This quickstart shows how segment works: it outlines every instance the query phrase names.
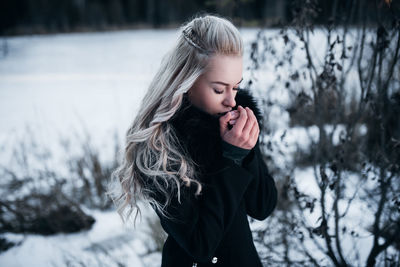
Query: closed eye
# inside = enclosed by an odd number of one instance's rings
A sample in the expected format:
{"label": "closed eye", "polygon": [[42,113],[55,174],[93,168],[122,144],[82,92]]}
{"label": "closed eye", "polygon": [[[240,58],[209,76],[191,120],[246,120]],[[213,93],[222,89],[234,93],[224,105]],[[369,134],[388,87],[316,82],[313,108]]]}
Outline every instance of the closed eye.
{"label": "closed eye", "polygon": [[[223,92],[223,90],[219,90],[214,88],[214,92],[217,94],[222,94]],[[237,87],[233,87],[232,90],[237,91],[241,90],[241,88]]]}

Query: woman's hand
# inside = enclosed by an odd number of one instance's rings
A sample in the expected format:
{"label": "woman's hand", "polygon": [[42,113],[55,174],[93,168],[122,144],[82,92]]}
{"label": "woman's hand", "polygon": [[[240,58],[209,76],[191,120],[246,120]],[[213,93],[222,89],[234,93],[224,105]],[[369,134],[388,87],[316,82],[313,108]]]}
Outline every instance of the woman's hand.
{"label": "woman's hand", "polygon": [[[219,119],[220,125],[220,130],[221,138],[225,141],[235,146],[240,147],[246,149],[252,149],[257,142],[259,133],[259,128],[257,120],[252,110],[248,107],[244,108],[240,105],[237,110],[238,114],[234,111],[229,112],[223,116]],[[229,131],[228,123],[234,126]]]}

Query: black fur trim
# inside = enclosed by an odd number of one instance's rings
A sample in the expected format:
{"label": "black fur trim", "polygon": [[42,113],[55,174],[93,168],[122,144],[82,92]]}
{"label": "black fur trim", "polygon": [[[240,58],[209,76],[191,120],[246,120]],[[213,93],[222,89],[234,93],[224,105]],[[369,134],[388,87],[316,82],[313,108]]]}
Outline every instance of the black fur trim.
{"label": "black fur trim", "polygon": [[[187,150],[187,152],[195,163],[199,165],[199,169],[206,172],[213,171],[215,166],[214,163],[219,161],[219,158],[222,157],[221,143],[221,139],[219,131],[219,117],[207,113],[192,105],[185,95],[180,108],[169,122],[173,127],[181,145]],[[248,91],[242,89],[238,91],[235,99],[237,104],[235,108],[239,105],[243,107],[249,107],[254,113],[260,125],[260,130],[262,118],[261,113],[256,101]]]}

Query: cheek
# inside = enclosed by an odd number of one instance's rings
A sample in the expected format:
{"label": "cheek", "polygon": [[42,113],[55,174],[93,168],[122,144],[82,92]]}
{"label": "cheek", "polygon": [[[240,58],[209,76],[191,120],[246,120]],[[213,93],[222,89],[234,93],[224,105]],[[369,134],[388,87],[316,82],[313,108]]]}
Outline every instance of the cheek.
{"label": "cheek", "polygon": [[221,111],[223,104],[224,99],[222,95],[213,94],[215,95],[209,99],[208,106],[215,112],[221,112]]}
{"label": "cheek", "polygon": [[207,87],[202,87],[201,90],[198,95],[202,102],[206,103],[209,102],[213,102],[214,100],[215,94],[212,89],[211,89]]}

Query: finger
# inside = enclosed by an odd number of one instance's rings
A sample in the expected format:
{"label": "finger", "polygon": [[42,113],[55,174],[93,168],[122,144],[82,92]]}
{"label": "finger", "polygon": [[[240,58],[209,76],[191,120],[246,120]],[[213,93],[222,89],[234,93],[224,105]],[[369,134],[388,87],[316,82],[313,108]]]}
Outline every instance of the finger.
{"label": "finger", "polygon": [[240,114],[238,110],[234,110],[230,112],[232,112],[232,115],[231,120],[235,120],[238,119]]}
{"label": "finger", "polygon": [[257,118],[254,113],[249,107],[248,110],[250,114],[249,117],[250,115],[251,119],[255,122],[255,125],[256,123],[258,127],[258,122]]}
{"label": "finger", "polygon": [[243,126],[244,127],[247,121],[247,113],[245,109],[241,106],[239,106],[238,109],[239,113],[240,111],[240,115],[239,117],[236,121],[236,123],[233,129],[235,129],[236,132],[237,130],[240,135],[243,130]]}
{"label": "finger", "polygon": [[220,133],[222,134],[226,132],[228,129],[229,131],[228,127],[228,123],[231,118],[232,115],[231,112],[226,113],[224,116],[223,116],[219,118],[220,129]]}
{"label": "finger", "polygon": [[235,124],[237,119],[239,118],[239,113],[240,115],[239,111],[235,110],[231,111],[232,113],[232,114],[231,118],[229,122],[230,125],[234,125]]}
{"label": "finger", "polygon": [[232,119],[232,114],[231,112],[227,112],[227,113],[219,118],[220,123],[226,124],[228,121]]}
{"label": "finger", "polygon": [[250,133],[250,138],[248,139],[251,139],[251,143],[255,145],[256,141],[257,142],[259,134],[259,127],[257,122],[253,127]]}
{"label": "finger", "polygon": [[256,133],[254,134],[253,138],[253,140],[254,138],[256,143],[259,137],[260,131],[260,126],[259,126],[257,118],[255,116],[255,118],[256,124],[255,122],[256,129]]}
{"label": "finger", "polygon": [[245,109],[247,113],[248,117],[247,121],[243,129],[242,134],[248,137],[250,136],[250,131],[252,130],[253,126],[256,122],[256,119],[252,111],[247,106]]}
{"label": "finger", "polygon": [[248,107],[246,107],[246,110],[248,114],[252,119],[256,120],[256,117],[253,111]]}

